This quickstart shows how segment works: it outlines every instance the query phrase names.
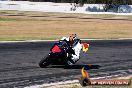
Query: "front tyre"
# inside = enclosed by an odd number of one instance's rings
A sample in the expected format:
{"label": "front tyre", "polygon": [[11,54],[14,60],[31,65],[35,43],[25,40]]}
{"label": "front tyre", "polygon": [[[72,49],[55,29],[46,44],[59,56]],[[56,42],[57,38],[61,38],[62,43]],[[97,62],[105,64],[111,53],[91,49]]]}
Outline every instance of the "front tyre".
{"label": "front tyre", "polygon": [[47,66],[51,64],[51,59],[50,55],[48,55],[43,58],[42,59],[39,63],[39,65],[41,68],[45,68]]}

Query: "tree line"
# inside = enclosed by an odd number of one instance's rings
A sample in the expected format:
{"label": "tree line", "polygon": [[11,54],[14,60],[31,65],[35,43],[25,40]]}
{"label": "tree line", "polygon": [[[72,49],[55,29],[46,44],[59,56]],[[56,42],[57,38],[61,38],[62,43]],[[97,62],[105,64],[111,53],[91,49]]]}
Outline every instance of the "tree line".
{"label": "tree line", "polygon": [[[22,1],[27,1],[40,2],[50,2],[63,3],[77,3],[86,4],[84,3],[89,4],[108,4],[109,3],[116,4],[125,5],[123,4],[127,5],[125,4],[129,5],[132,4],[132,0],[24,0]],[[20,1],[18,0],[13,0],[16,1]]]}

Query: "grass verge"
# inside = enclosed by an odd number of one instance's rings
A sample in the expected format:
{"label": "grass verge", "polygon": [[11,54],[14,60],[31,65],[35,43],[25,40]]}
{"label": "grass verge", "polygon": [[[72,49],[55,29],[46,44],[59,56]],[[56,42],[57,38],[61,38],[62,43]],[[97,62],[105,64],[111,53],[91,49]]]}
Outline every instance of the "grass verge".
{"label": "grass verge", "polygon": [[132,23],[131,18],[132,20],[132,16],[125,16],[105,15],[97,15],[77,14],[72,14],[58,13],[54,13],[34,12],[29,12],[11,11],[0,11],[1,15],[2,14],[0,18],[0,41],[14,41],[32,40],[59,39],[64,36],[68,36],[69,34],[74,33],[78,34],[78,37],[82,38],[97,39],[108,39],[127,38],[132,38]]}
{"label": "grass verge", "polygon": [[[83,87],[78,83],[74,83],[76,84],[70,84],[60,85],[56,85],[48,87],[41,87],[44,88],[132,88],[132,84],[128,85],[122,86],[124,85],[113,86],[115,85],[96,85]],[[132,83],[132,78],[130,78],[131,82]]]}

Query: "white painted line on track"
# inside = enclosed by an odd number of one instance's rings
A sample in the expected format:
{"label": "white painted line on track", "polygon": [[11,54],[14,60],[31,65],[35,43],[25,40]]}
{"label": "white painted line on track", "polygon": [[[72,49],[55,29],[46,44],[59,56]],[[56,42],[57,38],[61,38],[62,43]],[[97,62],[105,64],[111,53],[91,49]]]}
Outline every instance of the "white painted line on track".
{"label": "white painted line on track", "polygon": [[[79,80],[68,80],[70,81],[66,81],[62,82],[64,81],[60,82],[52,83],[47,83],[40,85],[36,85],[24,87],[25,88],[37,88],[48,87],[52,86],[59,85],[72,84],[79,83]],[[113,77],[114,78],[121,76],[122,75],[110,75],[112,76],[107,76],[101,77],[89,78],[93,80],[96,79],[94,80],[99,79],[109,79]]]}
{"label": "white painted line on track", "polygon": [[80,82],[77,80],[71,80],[63,82],[52,83],[48,83],[40,85],[37,85],[26,87],[23,88],[38,88],[51,86],[58,85],[69,84],[76,83]]}
{"label": "white painted line on track", "polygon": [[[0,43],[17,43],[30,42],[46,42],[59,41],[57,40],[27,40],[23,41],[0,41]],[[119,38],[117,39],[80,39],[83,40],[132,40],[132,38]]]}

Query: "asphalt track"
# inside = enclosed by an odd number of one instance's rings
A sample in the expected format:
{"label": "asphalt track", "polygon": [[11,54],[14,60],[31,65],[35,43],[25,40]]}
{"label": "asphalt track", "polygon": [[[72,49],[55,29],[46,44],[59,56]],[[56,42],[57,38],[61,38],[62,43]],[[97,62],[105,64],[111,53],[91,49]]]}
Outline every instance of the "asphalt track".
{"label": "asphalt track", "polygon": [[89,40],[91,41],[86,41],[84,42],[89,42],[90,44],[89,52],[85,54],[81,53],[81,57],[80,61],[70,68],[66,68],[62,66],[52,66],[45,68],[39,68],[38,64],[42,57],[43,57],[48,53],[50,48],[53,44],[55,42],[35,42],[15,43],[0,43],[0,88],[24,88],[22,87],[33,85],[47,83],[63,81],[77,79],[80,77],[81,73],[80,74],[81,68],[85,66],[85,69],[89,72],[90,78],[108,78],[120,76],[126,76],[132,74],[132,40],[101,40],[97,41]]}

